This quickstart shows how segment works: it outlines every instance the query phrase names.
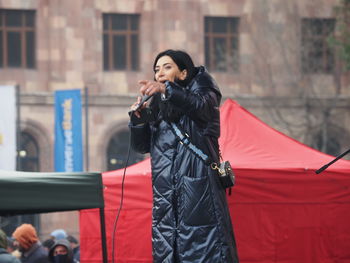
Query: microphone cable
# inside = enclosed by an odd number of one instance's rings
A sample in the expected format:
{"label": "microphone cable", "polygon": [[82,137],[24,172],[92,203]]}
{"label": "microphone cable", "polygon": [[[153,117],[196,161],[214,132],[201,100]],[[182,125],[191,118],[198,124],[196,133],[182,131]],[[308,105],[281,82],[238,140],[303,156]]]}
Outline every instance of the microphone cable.
{"label": "microphone cable", "polygon": [[131,144],[131,132],[129,135],[129,143],[127,157],[125,164],[124,169],[121,186],[121,196],[118,213],[117,214],[114,223],[113,227],[112,240],[112,263],[114,263],[115,245],[115,237],[117,226],[118,221],[123,204],[124,196],[124,185],[126,174],[126,168],[127,168],[130,156]]}
{"label": "microphone cable", "polygon": [[[130,156],[131,146],[131,133],[130,131],[129,138],[129,143],[128,147],[127,158],[125,163],[123,175],[122,179],[121,190],[121,197],[120,202],[119,209],[114,222],[112,236],[112,263],[116,262],[115,261],[114,255],[115,253],[115,237],[117,226],[118,221],[119,219],[120,213],[122,209],[124,197],[124,184],[126,175],[126,171],[128,164]],[[144,95],[141,100],[139,104],[137,106],[133,111],[135,111],[141,108],[145,101],[146,103],[154,94],[152,95]]]}

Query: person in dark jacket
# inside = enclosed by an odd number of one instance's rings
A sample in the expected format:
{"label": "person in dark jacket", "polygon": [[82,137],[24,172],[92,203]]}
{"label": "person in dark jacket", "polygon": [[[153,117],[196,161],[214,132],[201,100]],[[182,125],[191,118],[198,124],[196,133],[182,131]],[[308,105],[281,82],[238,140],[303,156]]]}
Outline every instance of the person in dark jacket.
{"label": "person in dark jacket", "polygon": [[203,66],[195,67],[191,58],[185,51],[167,50],[158,54],[154,62],[154,80],[142,80],[138,82],[142,85],[140,91],[142,95],[152,96],[151,102],[146,102],[137,110],[141,97],[131,108],[129,128],[131,132],[131,144],[134,150],[141,153],[150,153],[151,157],[153,196],[152,231],[153,259],[155,263],[171,263],[175,262],[188,263],[239,263],[233,230],[224,189],[220,183],[217,172],[190,150],[188,146],[180,143],[172,124],[176,125],[192,143],[214,162],[219,163],[219,149],[218,140],[220,133],[220,117],[219,108],[221,96],[218,86]]}
{"label": "person in dark jacket", "polygon": [[20,261],[15,257],[8,252],[7,247],[8,246],[7,241],[7,237],[5,233],[0,229],[0,263],[20,263]]}
{"label": "person in dark jacket", "polygon": [[70,235],[68,235],[66,239],[69,241],[71,249],[72,249],[73,253],[73,257],[75,261],[79,262],[80,260],[80,246],[78,241],[74,236]]}
{"label": "person in dark jacket", "polygon": [[49,251],[54,244],[55,242],[55,240],[51,238],[49,238],[45,240],[42,242],[43,247],[48,251]]}
{"label": "person in dark jacket", "polygon": [[23,224],[17,228],[12,235],[18,243],[20,252],[22,253],[20,259],[22,263],[48,263],[48,256],[47,251],[42,245],[37,236],[35,228],[30,224]]}
{"label": "person in dark jacket", "polygon": [[56,229],[50,233],[51,238],[54,240],[58,240],[67,238],[67,234],[65,230],[63,229]]}
{"label": "person in dark jacket", "polygon": [[49,252],[49,260],[54,263],[75,263],[79,262],[73,259],[73,250],[71,249],[69,241],[66,239],[62,239],[55,241],[55,243],[51,248]]}

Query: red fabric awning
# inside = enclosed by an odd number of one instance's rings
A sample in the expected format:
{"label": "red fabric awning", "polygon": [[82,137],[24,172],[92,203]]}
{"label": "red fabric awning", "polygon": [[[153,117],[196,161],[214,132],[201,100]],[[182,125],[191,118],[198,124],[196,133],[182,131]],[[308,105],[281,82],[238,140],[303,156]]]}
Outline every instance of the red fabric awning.
{"label": "red fabric awning", "polygon": [[[318,176],[313,172],[335,158],[321,153],[302,144],[271,128],[232,100],[227,100],[221,108],[221,136],[219,141],[224,159],[230,160],[236,175],[236,185],[232,190],[232,195],[227,196],[236,237],[237,245],[241,263],[267,263],[350,262],[350,169],[350,161],[339,160]],[[115,262],[126,262],[131,263],[152,262],[151,249],[151,217],[152,201],[151,172],[149,159],[127,168],[124,189],[124,201],[117,227],[117,233],[115,239]],[[102,262],[102,255],[100,251],[99,215],[97,210],[83,210],[80,215],[81,261],[92,263]],[[104,193],[106,209],[106,225],[109,257],[111,261],[113,224],[119,207],[121,195],[122,170],[103,173]]]}

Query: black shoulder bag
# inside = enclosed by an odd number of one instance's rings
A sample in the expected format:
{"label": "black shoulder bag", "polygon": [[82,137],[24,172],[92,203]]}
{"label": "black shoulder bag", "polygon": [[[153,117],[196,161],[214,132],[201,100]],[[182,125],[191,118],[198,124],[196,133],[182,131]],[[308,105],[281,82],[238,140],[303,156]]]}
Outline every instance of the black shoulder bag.
{"label": "black shoulder bag", "polygon": [[235,182],[235,176],[229,161],[224,161],[219,164],[219,166],[216,162],[212,162],[208,156],[191,142],[188,134],[187,133],[183,133],[175,123],[171,122],[170,123],[173,132],[180,142],[182,144],[186,147],[194,154],[202,160],[206,164],[210,166],[212,170],[217,170],[218,172],[219,178],[222,185],[224,189],[229,188],[234,186]]}

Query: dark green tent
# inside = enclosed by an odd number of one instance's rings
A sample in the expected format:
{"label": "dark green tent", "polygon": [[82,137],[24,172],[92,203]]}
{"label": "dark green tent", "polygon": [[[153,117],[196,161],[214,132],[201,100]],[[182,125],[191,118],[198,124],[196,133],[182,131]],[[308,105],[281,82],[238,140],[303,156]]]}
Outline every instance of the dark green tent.
{"label": "dark green tent", "polygon": [[107,254],[105,228],[103,191],[102,178],[100,173],[40,173],[18,172],[0,171],[0,216],[6,216],[22,214],[42,213],[96,208],[100,209],[101,238],[102,240],[103,262],[107,263]]}

